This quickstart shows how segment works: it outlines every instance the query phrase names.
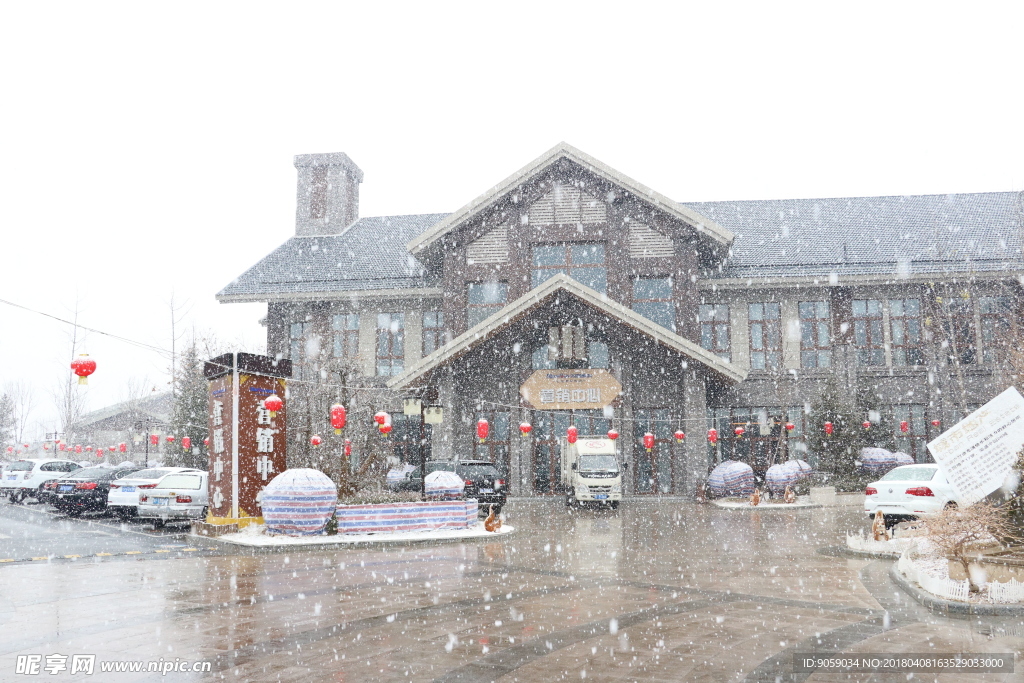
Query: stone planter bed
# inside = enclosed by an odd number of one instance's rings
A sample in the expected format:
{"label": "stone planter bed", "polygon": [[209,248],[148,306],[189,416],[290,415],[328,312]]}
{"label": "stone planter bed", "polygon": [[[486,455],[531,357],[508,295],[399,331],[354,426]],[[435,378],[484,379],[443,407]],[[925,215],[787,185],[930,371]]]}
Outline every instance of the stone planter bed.
{"label": "stone planter bed", "polygon": [[800,496],[795,503],[786,503],[761,499],[763,500],[756,506],[752,506],[749,500],[744,498],[724,498],[711,501],[713,505],[724,509],[756,511],[763,510],[779,511],[818,508],[822,507],[822,505],[811,502],[809,498],[805,496]]}

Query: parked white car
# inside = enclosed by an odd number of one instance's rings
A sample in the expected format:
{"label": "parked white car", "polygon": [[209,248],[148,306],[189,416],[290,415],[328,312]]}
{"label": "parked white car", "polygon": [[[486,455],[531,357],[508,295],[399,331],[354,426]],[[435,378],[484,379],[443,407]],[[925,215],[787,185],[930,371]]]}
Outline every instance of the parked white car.
{"label": "parked white car", "polygon": [[193,468],[173,467],[160,467],[147,469],[136,472],[128,477],[111,482],[107,506],[110,511],[124,519],[135,516],[138,511],[140,492],[155,488],[167,475],[189,472],[196,473],[202,471]]}
{"label": "parked white car", "polygon": [[940,472],[936,464],[916,464],[896,467],[890,471],[879,480],[868,485],[865,490],[865,512],[872,517],[880,509],[886,519],[887,524],[894,524],[902,519],[913,518],[940,511],[947,507],[954,507],[958,505],[958,495],[955,489]]}
{"label": "parked white car", "polygon": [[207,472],[199,471],[187,471],[166,475],[154,488],[141,491],[139,496],[138,515],[140,519],[153,519],[156,527],[161,527],[169,520],[179,520],[202,519],[206,517],[208,496],[207,483]]}
{"label": "parked white car", "polygon": [[81,468],[78,464],[71,461],[59,459],[25,459],[8,463],[4,468],[2,478],[0,482],[0,492],[10,497],[12,501],[17,502],[29,496],[34,497],[41,501],[45,498],[44,486],[47,482],[62,478],[71,472]]}

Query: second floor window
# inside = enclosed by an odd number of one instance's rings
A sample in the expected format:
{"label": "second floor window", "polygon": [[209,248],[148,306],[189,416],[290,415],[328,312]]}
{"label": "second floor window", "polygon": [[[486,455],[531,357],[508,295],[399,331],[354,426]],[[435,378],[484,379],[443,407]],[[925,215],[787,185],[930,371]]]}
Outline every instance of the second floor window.
{"label": "second floor window", "polygon": [[482,283],[469,283],[468,288],[467,327],[471,328],[503,308],[507,301],[508,284],[503,282],[484,282]]}
{"label": "second floor window", "polygon": [[532,251],[532,287],[536,287],[548,279],[560,273],[566,274],[584,285],[602,293],[606,292],[605,248],[603,244],[593,243],[575,243],[571,244],[535,245]]}
{"label": "second floor window", "polygon": [[897,366],[910,366],[923,365],[924,361],[921,345],[921,308],[919,299],[894,299],[889,301],[892,359],[892,365]]}
{"label": "second floor window", "polygon": [[672,282],[670,278],[639,278],[634,281],[633,302],[633,310],[648,319],[671,331],[675,331],[675,308],[672,296]]}
{"label": "second floor window", "polygon": [[426,311],[423,313],[422,336],[422,355],[426,356],[434,351],[444,345],[444,315],[442,311]]}
{"label": "second floor window", "polygon": [[333,315],[332,326],[334,337],[334,347],[333,356],[339,358],[357,358],[359,350],[359,314],[355,313]]}
{"label": "second floor window", "polygon": [[831,368],[830,310],[829,301],[813,301],[811,302],[799,302],[798,306],[801,337],[801,368]]}
{"label": "second floor window", "polygon": [[782,368],[781,325],[781,308],[779,303],[767,302],[748,304],[748,312],[750,331],[750,349],[751,369],[760,370],[770,370]]}
{"label": "second floor window", "polygon": [[404,313],[382,313],[377,315],[377,335],[376,366],[377,376],[392,376],[400,374],[404,371]]}
{"label": "second floor window", "polygon": [[852,301],[853,325],[853,338],[857,364],[861,366],[881,366],[885,364],[884,351],[882,308],[881,300],[856,300]]}
{"label": "second floor window", "polygon": [[699,320],[701,327],[701,347],[714,353],[727,361],[731,361],[729,304],[702,304],[699,308]]}
{"label": "second floor window", "polygon": [[983,362],[990,365],[999,361],[1001,348],[1010,343],[1009,337],[1012,308],[1011,299],[1007,297],[980,297],[979,301],[981,330],[983,349]]}

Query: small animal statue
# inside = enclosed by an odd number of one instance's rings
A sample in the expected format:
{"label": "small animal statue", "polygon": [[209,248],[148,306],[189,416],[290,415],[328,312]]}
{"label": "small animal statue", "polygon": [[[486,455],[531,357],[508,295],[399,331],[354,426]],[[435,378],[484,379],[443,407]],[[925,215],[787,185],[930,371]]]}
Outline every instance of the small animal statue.
{"label": "small animal statue", "polygon": [[884,516],[881,510],[876,511],[872,525],[872,533],[875,541],[885,541],[889,539],[889,535],[885,523]]}
{"label": "small animal statue", "polygon": [[796,502],[796,496],[790,486],[787,486],[785,490],[783,499],[786,504],[791,504]]}
{"label": "small animal statue", "polygon": [[755,488],[754,492],[750,497],[750,506],[757,506],[761,501],[761,495],[759,489]]}
{"label": "small animal statue", "polygon": [[484,527],[487,532],[497,532],[501,527],[502,523],[500,519],[495,516],[493,508],[493,504],[489,508],[489,513],[484,522]]}

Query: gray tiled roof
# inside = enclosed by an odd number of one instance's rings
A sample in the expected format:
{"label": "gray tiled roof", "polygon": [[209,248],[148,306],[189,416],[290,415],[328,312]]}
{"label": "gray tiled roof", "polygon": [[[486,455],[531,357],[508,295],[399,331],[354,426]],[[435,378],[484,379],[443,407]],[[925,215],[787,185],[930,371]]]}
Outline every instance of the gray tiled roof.
{"label": "gray tiled roof", "polygon": [[964,194],[686,203],[689,207],[735,233],[731,254],[715,277],[784,277],[830,275],[892,274],[896,277],[910,274],[1001,270],[1022,268],[1022,196],[1013,192]]}
{"label": "gray tiled roof", "polygon": [[[809,276],[891,274],[895,277],[916,274],[1024,269],[1022,238],[1024,209],[1018,192],[817,199],[690,202],[685,205],[734,233],[736,238],[721,271],[708,274],[713,278],[778,278]],[[252,296],[423,287],[431,285],[422,265],[407,252],[405,244],[446,217],[445,213],[362,218],[338,236],[293,237],[222,290],[218,296]]]}
{"label": "gray tiled roof", "polygon": [[405,244],[448,214],[424,214],[420,215],[373,217],[362,218],[338,235],[291,238],[223,289],[217,296],[288,294],[423,287],[428,285],[423,266],[405,250]]}

